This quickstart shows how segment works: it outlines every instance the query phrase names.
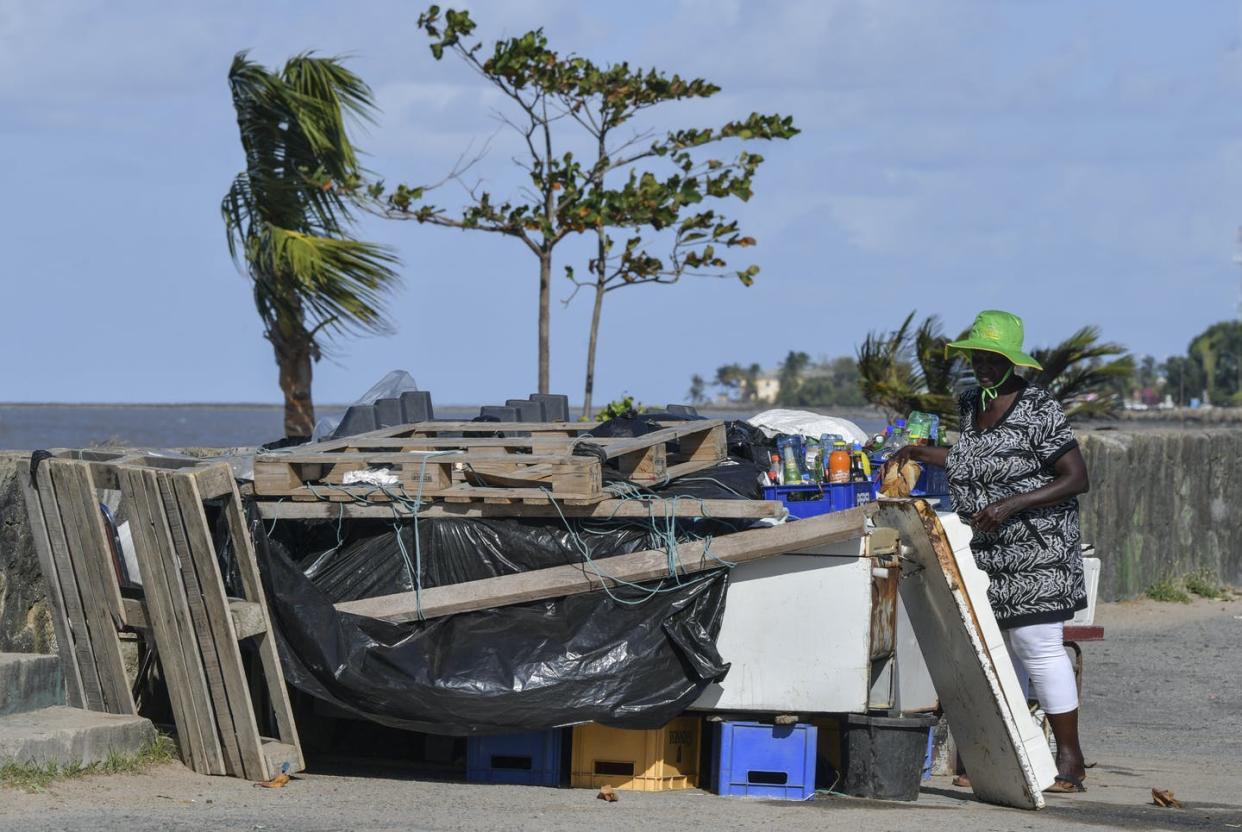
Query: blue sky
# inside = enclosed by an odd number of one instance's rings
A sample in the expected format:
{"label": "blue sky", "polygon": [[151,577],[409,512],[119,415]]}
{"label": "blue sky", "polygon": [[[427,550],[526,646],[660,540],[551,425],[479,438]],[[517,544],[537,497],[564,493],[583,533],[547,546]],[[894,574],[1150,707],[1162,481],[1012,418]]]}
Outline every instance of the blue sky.
{"label": "blue sky", "polygon": [[[709,78],[725,90],[712,100],[668,110],[657,126],[704,125],[755,111],[791,113],[804,132],[792,142],[767,147],[753,201],[734,212],[760,243],[749,259],[763,268],[754,286],[702,280],[615,292],[605,307],[596,397],[633,393],[649,403],[682,400],[691,374],[733,361],[773,366],[792,348],[819,355],[849,354],[870,329],[893,327],[911,309],[940,315],[954,332],[983,307],[1009,308],[1027,320],[1028,343],[1047,344],[1090,322],[1138,353],[1176,354],[1206,325],[1238,314],[1237,226],[1242,224],[1242,5],[1235,2],[969,2],[953,0],[770,2],[675,0],[621,4],[521,0],[469,3],[485,41],[543,25],[555,49]],[[421,5],[397,2],[75,2],[0,0],[0,129],[5,309],[0,345],[9,359],[0,401],[280,401],[274,365],[244,279],[229,259],[217,206],[242,160],[225,77],[233,53],[243,48],[271,66],[304,49],[353,56],[349,64],[372,85],[383,112],[377,125],[357,137],[371,169],[396,182],[438,180],[467,145],[496,133],[496,96],[459,62],[434,62],[414,24]],[[403,260],[404,287],[390,301],[396,335],[344,340],[317,370],[316,399],[348,402],[389,369],[406,368],[440,402],[475,402],[528,394],[535,386],[536,263],[516,241],[368,218],[358,234],[393,245]],[[589,301],[584,295],[553,312],[553,388],[580,399]],[[499,191],[510,187],[512,138],[501,133],[476,172]],[[585,266],[586,249],[567,247],[557,265]],[[457,206],[459,194],[445,188],[442,202]],[[556,298],[568,295],[568,284],[557,276]]]}

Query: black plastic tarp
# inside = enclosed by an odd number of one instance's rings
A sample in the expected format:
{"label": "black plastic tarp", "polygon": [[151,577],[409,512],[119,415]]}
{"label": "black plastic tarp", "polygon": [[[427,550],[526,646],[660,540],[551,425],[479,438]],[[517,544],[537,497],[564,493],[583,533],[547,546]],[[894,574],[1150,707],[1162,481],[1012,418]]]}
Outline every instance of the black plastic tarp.
{"label": "black plastic tarp", "polygon": [[649,548],[651,528],[577,523],[573,535],[558,521],[451,519],[420,520],[416,550],[412,522],[395,527],[386,521],[278,523],[273,530],[255,519],[253,529],[287,680],[300,690],[362,717],[392,726],[444,735],[543,729],[588,721],[629,728],[656,728],[681,713],[711,681],[723,678],[728,668],[713,645],[723,616],[727,577],[723,570],[643,585],[657,593],[631,588],[609,594],[599,592],[406,624],[395,624],[336,612],[335,602],[411,590],[418,560],[423,588],[581,561],[583,544],[595,558]]}

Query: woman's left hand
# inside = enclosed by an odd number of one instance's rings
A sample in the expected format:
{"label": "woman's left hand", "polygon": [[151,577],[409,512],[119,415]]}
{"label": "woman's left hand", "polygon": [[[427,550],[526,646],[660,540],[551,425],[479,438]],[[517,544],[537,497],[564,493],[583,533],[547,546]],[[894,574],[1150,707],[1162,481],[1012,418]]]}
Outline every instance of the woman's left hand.
{"label": "woman's left hand", "polygon": [[1000,500],[988,506],[975,514],[972,519],[971,525],[975,530],[985,533],[991,533],[1004,524],[1019,508],[1012,497]]}

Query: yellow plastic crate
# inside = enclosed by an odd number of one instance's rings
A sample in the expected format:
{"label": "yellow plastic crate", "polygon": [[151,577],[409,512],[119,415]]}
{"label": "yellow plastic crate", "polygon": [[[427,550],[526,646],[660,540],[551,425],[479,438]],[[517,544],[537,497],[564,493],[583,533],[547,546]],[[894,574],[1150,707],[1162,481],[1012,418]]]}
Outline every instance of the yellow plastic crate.
{"label": "yellow plastic crate", "polygon": [[573,750],[571,762],[571,785],[576,788],[598,788],[607,784],[616,789],[647,791],[661,791],[694,788],[698,786],[701,733],[701,720],[696,717],[680,717],[659,729],[643,730],[623,730],[592,724],[575,726],[573,730]]}

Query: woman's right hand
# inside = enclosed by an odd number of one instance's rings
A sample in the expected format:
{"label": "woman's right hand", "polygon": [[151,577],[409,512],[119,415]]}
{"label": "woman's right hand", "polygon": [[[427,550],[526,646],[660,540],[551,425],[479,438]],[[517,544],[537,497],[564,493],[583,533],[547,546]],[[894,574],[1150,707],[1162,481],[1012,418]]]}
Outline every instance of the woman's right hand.
{"label": "woman's right hand", "polygon": [[930,464],[945,467],[950,449],[942,446],[920,445],[906,445],[894,452],[889,458],[887,464],[895,464],[901,467],[908,459],[923,465]]}
{"label": "woman's right hand", "polygon": [[890,468],[894,468],[899,471],[907,460],[919,461],[919,457],[917,453],[921,448],[918,446],[907,445],[902,447],[892,454],[884,463],[880,470],[880,479],[882,483]]}
{"label": "woman's right hand", "polygon": [[924,461],[920,452],[924,449],[924,446],[914,445],[905,445],[892,454],[887,461],[890,464],[902,465],[908,460],[912,460],[920,463]]}

